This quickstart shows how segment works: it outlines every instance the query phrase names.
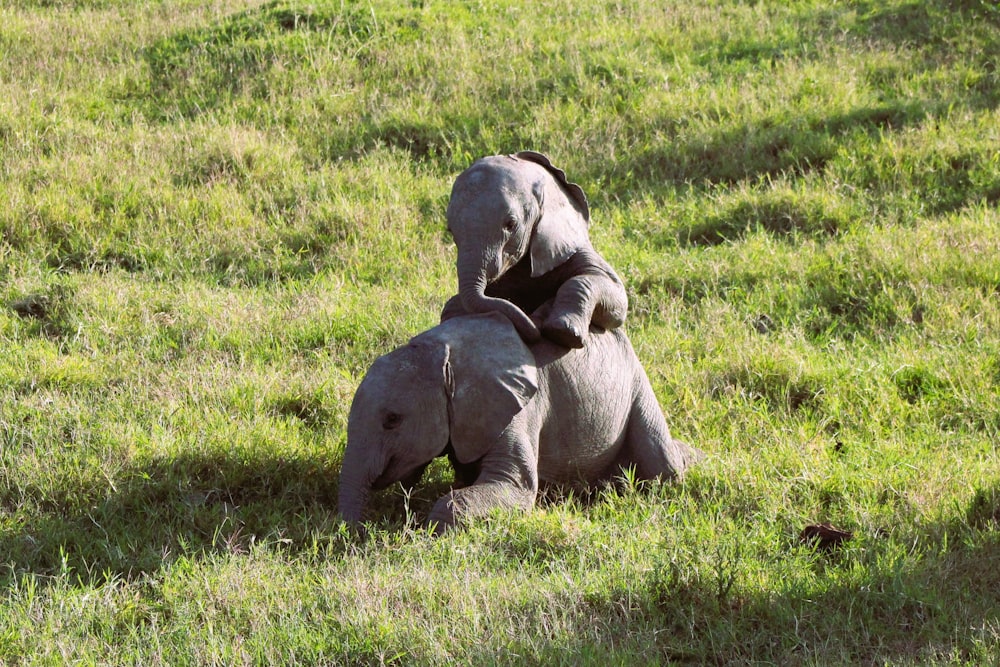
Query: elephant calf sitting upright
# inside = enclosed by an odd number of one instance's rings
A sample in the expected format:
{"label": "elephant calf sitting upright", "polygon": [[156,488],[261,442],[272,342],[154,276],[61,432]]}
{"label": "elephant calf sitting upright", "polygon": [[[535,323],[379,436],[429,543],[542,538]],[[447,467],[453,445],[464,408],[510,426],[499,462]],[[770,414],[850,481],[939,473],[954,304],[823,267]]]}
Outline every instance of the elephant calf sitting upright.
{"label": "elephant calf sitting upright", "polygon": [[[491,156],[478,160],[455,180],[447,210],[448,228],[456,244],[459,293],[444,305],[442,321],[461,314],[498,311],[510,318],[525,341],[535,342],[541,335],[566,347],[584,347],[591,323],[603,329],[615,329],[623,323],[629,306],[624,285],[611,266],[595,251],[588,236],[589,208],[584,192],[544,155],[529,150],[510,155]],[[553,302],[545,317],[539,317],[535,309],[551,298]]]}
{"label": "elephant calf sitting upright", "polygon": [[468,486],[454,489],[437,501],[428,519],[442,530],[466,517],[484,515],[494,507],[531,508],[541,481],[585,486],[612,477],[624,467],[633,467],[638,479],[677,478],[700,456],[700,451],[672,438],[646,375],[623,329],[592,332],[587,347],[572,350],[545,340],[526,345],[508,318],[495,312],[451,318],[376,360],[359,386],[350,409],[347,445],[340,478],[339,510],[345,521],[361,522],[369,493],[403,480],[414,483],[433,458],[448,454]]}

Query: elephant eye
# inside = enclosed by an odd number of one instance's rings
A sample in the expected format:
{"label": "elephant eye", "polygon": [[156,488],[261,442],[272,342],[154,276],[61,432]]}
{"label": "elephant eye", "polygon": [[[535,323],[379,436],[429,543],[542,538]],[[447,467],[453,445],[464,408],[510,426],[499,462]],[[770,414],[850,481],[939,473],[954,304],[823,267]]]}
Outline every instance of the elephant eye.
{"label": "elephant eye", "polygon": [[517,226],[517,221],[513,216],[509,216],[504,219],[503,227],[505,231],[509,232],[513,232]]}
{"label": "elephant eye", "polygon": [[390,412],[385,415],[382,424],[384,430],[392,430],[399,426],[403,418],[402,416],[396,413]]}

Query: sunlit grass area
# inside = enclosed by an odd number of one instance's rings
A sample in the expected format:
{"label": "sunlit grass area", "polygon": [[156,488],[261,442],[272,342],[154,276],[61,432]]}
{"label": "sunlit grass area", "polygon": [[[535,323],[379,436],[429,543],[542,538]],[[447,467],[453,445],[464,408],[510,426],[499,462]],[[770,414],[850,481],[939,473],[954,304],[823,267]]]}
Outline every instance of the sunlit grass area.
{"label": "sunlit grass area", "polygon": [[[1000,9],[985,0],[799,2],[452,2],[13,0],[0,13],[0,662],[112,664],[984,664],[1000,652],[1000,134]],[[431,537],[421,521],[452,479],[447,464],[435,464],[412,494],[394,488],[377,497],[366,537],[351,534],[336,517],[337,481],[352,393],[372,360],[432,325],[457,283],[443,214],[453,178],[478,156],[526,149],[543,151],[586,191],[592,205],[591,239],[627,283],[630,306],[627,328],[675,435],[702,448],[709,457],[680,484],[618,485],[586,497],[553,490],[528,514],[500,514],[440,538]],[[851,536],[831,548],[800,539],[804,527],[826,522]]]}

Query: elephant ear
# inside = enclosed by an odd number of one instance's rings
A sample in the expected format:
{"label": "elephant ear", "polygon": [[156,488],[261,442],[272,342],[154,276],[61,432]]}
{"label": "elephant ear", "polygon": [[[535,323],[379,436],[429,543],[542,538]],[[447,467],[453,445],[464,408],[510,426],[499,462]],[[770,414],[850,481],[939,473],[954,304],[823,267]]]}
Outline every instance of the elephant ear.
{"label": "elephant ear", "polygon": [[509,320],[499,312],[453,318],[435,328],[447,348],[447,361],[445,365],[446,388],[449,398],[450,437],[457,458],[462,464],[480,460],[498,440],[512,420],[524,407],[537,391],[537,370],[534,356]]}
{"label": "elephant ear", "polygon": [[549,178],[535,185],[535,194],[539,201],[541,211],[535,230],[530,249],[532,276],[536,277],[549,272],[569,259],[572,255],[589,246],[588,226],[589,220],[589,208],[585,194],[580,186],[568,180],[564,171],[553,165],[547,156],[533,151],[521,151],[514,157],[537,164],[544,168]]}
{"label": "elephant ear", "polygon": [[568,195],[574,202],[583,218],[585,223],[589,222],[589,207],[587,199],[581,187],[577,184],[569,181],[564,171],[554,165],[546,155],[533,151],[522,151],[515,154],[517,158],[537,163],[546,168],[564,189]]}

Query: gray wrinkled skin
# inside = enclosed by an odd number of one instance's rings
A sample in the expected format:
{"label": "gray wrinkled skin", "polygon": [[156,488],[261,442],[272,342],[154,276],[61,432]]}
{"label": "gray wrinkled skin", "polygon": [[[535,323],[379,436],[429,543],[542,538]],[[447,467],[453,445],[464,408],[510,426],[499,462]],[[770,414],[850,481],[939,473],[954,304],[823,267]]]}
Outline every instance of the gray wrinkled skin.
{"label": "gray wrinkled skin", "polygon": [[625,468],[633,468],[638,479],[676,479],[701,456],[699,451],[672,437],[647,378],[623,330],[592,331],[586,348],[571,349],[543,340],[527,346],[507,319],[496,313],[454,317],[376,360],[358,388],[348,418],[348,439],[340,479],[339,511],[347,522],[361,522],[370,492],[404,480],[415,482],[426,465],[436,457],[449,453],[469,485],[454,489],[437,501],[428,519],[443,530],[467,517],[480,516],[497,507],[529,509],[534,503],[540,483],[558,483],[585,487],[612,477]]}
{"label": "gray wrinkled skin", "polygon": [[[588,234],[589,210],[585,194],[542,154],[525,151],[512,155],[492,156],[478,160],[455,180],[447,211],[448,227],[456,243],[459,292],[444,305],[442,320],[461,314],[497,311],[509,317],[525,341],[533,342],[542,336],[567,347],[583,347],[592,323],[603,329],[615,329],[624,322],[628,304],[624,286],[610,265],[593,249]],[[555,299],[545,318],[529,317],[544,301]]]}

